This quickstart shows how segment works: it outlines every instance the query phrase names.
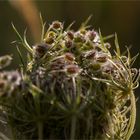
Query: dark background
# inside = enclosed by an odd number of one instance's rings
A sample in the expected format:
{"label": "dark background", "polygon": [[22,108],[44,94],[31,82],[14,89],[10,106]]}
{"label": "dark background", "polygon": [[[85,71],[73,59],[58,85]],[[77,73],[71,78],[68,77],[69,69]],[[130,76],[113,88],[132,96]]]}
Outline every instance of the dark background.
{"label": "dark background", "polygon": [[[93,16],[89,24],[91,24],[95,30],[101,29],[102,35],[105,36],[116,32],[118,35],[120,45],[122,51],[125,50],[125,46],[133,45],[131,51],[132,56],[136,55],[140,50],[140,0],[135,1],[131,0],[127,1],[117,1],[109,0],[111,1],[102,0],[98,1],[90,0],[65,0],[39,1],[39,0],[34,2],[34,3],[38,9],[42,14],[43,19],[49,24],[54,20],[59,20],[65,22],[65,26],[68,26],[71,22],[76,21],[75,25],[72,27],[77,30],[80,25],[80,23],[84,21],[88,16],[92,14]],[[12,68],[16,68],[20,62],[17,53],[15,45],[10,44],[12,41],[17,39],[11,25],[12,21],[17,28],[21,34],[28,25],[20,11],[16,9],[11,5],[9,1],[5,0],[6,1],[0,1],[0,56],[6,54],[13,54],[14,62],[13,60],[12,66],[8,69]],[[140,100],[138,100],[137,105],[137,114],[136,129],[135,133],[131,139],[140,139]],[[31,45],[35,43],[29,28],[27,38]],[[140,68],[140,55],[134,65],[134,67]],[[138,88],[135,93],[137,97],[140,96],[140,88]],[[25,53],[24,49],[23,51],[24,55]],[[26,55],[25,58],[26,60]]]}

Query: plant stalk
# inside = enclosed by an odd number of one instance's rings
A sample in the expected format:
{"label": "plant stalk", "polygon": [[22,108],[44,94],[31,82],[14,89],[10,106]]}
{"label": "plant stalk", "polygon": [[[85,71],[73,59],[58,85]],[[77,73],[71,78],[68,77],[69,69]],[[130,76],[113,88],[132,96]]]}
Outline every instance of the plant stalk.
{"label": "plant stalk", "polygon": [[42,122],[38,122],[38,140],[43,140],[43,123]]}
{"label": "plant stalk", "polygon": [[134,126],[135,126],[136,116],[136,103],[135,96],[132,90],[130,94],[131,105],[130,116],[131,114],[130,121],[130,126],[127,127],[129,127],[128,130],[126,137],[126,139],[124,140],[129,140],[133,132]]}
{"label": "plant stalk", "polygon": [[71,136],[70,140],[74,140],[75,138],[76,126],[76,116],[73,116],[71,124]]}

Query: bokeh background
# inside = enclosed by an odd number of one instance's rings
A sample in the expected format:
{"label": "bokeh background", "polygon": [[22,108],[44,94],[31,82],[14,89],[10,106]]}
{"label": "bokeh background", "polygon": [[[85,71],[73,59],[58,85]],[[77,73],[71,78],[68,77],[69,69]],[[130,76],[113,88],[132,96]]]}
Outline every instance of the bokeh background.
{"label": "bokeh background", "polygon": [[[120,45],[123,52],[126,46],[132,46],[131,51],[132,56],[133,56],[140,52],[140,0],[128,0],[130,1],[124,0],[84,0],[45,0],[41,1],[41,0],[36,1],[30,0],[0,0],[0,56],[6,54],[13,54],[14,61],[9,69],[17,67],[20,62],[17,53],[15,45],[10,43],[13,41],[17,39],[17,38],[12,28],[11,23],[15,23],[14,24],[22,35],[24,31],[27,27],[27,39],[31,45],[32,45],[38,42],[40,34],[39,12],[41,13],[44,20],[49,25],[52,21],[57,20],[64,21],[66,28],[71,22],[76,21],[73,27],[76,31],[80,25],[80,23],[84,21],[89,15],[93,15],[91,20],[88,24],[92,25],[95,30],[101,29],[102,35],[105,36],[116,32],[118,35]],[[140,99],[137,102],[137,114],[136,129],[132,139],[140,139]],[[139,56],[136,63],[135,62],[134,67],[140,68],[140,56]],[[140,97],[140,88],[138,88],[135,93],[137,97]],[[22,49],[24,55],[26,60],[26,54],[24,49]],[[112,44],[113,46],[113,39],[111,39]]]}

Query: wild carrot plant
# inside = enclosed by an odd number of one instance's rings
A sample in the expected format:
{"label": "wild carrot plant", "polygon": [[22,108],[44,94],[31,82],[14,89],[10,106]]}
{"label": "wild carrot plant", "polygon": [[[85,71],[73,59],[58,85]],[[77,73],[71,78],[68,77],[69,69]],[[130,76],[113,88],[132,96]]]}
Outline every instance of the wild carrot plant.
{"label": "wild carrot plant", "polygon": [[[87,21],[83,23],[77,31],[71,30],[71,25],[65,29],[63,23],[58,21],[54,21],[45,32],[45,26],[42,22],[42,34],[40,43],[31,46],[27,43],[26,35],[22,38],[13,24],[13,27],[19,39],[17,42],[17,48],[21,62],[19,70],[11,71],[1,70],[10,63],[12,57],[7,55],[0,58],[0,100],[2,115],[11,129],[13,135],[13,139],[63,139],[67,140],[82,139],[89,139],[93,140],[95,139],[110,140],[114,139],[121,140],[129,140],[134,128],[136,116],[136,103],[133,91],[139,85],[138,80],[140,75],[138,70],[132,66],[137,56],[131,57],[129,48],[128,47],[125,53],[121,53],[116,33],[114,36],[116,48],[112,48],[113,52],[109,50],[113,46],[106,41],[107,39],[113,36],[102,37],[101,32],[97,32],[86,25]],[[26,63],[20,51],[20,46],[24,46],[27,51],[27,61]]]}

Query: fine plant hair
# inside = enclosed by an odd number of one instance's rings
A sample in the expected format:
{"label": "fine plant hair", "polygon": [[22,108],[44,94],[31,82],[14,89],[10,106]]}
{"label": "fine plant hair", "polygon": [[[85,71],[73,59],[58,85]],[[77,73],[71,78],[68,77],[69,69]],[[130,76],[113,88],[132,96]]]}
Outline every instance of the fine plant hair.
{"label": "fine plant hair", "polygon": [[[18,140],[19,139],[36,139],[40,140],[45,139],[49,140],[54,139],[62,139],[69,140],[79,139],[84,140],[88,139],[95,140],[99,139],[104,140],[129,140],[134,130],[136,115],[136,103],[134,93],[134,89],[138,87],[140,74],[139,69],[133,68],[133,64],[138,56],[131,57],[130,49],[126,47],[126,52],[121,53],[120,48],[116,34],[105,37],[101,36],[101,31],[97,32],[89,26],[87,24],[90,18],[90,16],[80,27],[77,31],[71,29],[72,24],[68,27],[64,29],[64,23],[57,21],[52,22],[47,30],[45,30],[45,25],[42,20],[42,33],[40,43],[36,44],[32,46],[28,44],[26,37],[26,31],[23,36],[21,36],[13,24],[12,23],[13,28],[17,35],[18,39],[16,42],[17,51],[21,61],[18,70],[7,71],[3,69],[10,64],[12,57],[8,55],[0,57],[0,103],[1,117],[6,121],[6,125],[11,127],[12,139]],[[27,61],[26,61],[20,50],[21,45],[27,50]],[[106,41],[114,37],[114,47]]]}

